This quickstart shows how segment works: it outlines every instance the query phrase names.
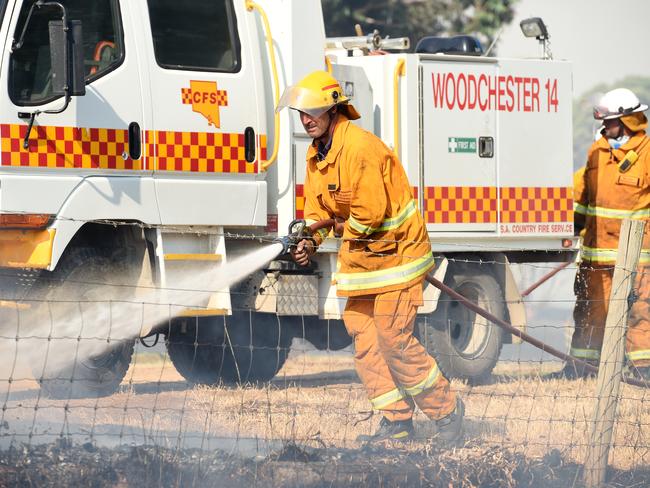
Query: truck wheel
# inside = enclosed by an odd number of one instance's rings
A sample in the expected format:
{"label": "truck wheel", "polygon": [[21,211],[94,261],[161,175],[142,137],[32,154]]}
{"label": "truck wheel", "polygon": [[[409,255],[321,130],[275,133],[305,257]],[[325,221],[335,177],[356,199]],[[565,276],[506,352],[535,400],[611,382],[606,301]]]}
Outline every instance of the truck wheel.
{"label": "truck wheel", "polygon": [[178,373],[191,383],[195,384],[214,385],[220,382],[224,356],[224,330],[221,317],[206,317],[200,318],[175,319],[172,323],[166,342],[168,354]]}
{"label": "truck wheel", "polygon": [[306,317],[304,321],[304,332],[302,322],[298,324],[297,337],[303,337],[319,350],[337,351],[349,346],[352,342],[352,338],[349,336],[342,320],[324,320],[313,317]]}
{"label": "truck wheel", "polygon": [[[48,349],[46,363],[32,365],[34,375],[47,395],[53,398],[61,399],[108,396],[117,390],[128,369],[134,350],[134,339],[122,337],[110,339],[110,325],[107,321],[103,330],[96,322],[85,323],[87,318],[84,314],[86,303],[92,308],[92,300],[106,300],[107,296],[119,298],[103,286],[101,290],[93,285],[116,279],[119,274],[117,265],[93,248],[72,248],[62,259],[57,268],[34,293],[33,297],[46,301],[47,310],[43,316],[52,323],[46,326],[54,337],[81,335],[89,341],[97,337],[104,337],[105,332],[113,345],[97,353],[80,355],[75,342],[68,347],[62,342]],[[71,354],[69,359],[60,356],[65,352]],[[119,287],[111,290],[118,292],[125,290]],[[43,330],[43,325],[38,325],[39,329]],[[74,322],[80,317],[79,324]],[[57,339],[65,342],[69,339]]]}
{"label": "truck wheel", "polygon": [[168,334],[167,345],[168,353],[178,372],[189,381],[196,384],[214,385],[222,381],[226,383],[244,383],[271,380],[285,363],[293,335],[284,328],[280,329],[277,318],[274,314],[235,312],[230,316],[222,317],[215,317],[199,319],[188,319],[189,323],[182,327],[175,323]]}
{"label": "truck wheel", "polygon": [[77,361],[68,366],[46,373],[35,371],[35,375],[42,374],[38,381],[42,389],[50,398],[59,399],[98,397],[108,396],[116,392],[129,367],[134,350],[134,341],[126,341],[99,355]]}
{"label": "truck wheel", "polygon": [[283,366],[287,358],[293,336],[290,327],[284,327],[280,318],[274,314],[254,312],[235,312],[227,318],[227,334],[225,338],[224,363],[222,378],[224,382],[231,383],[263,382],[271,380]]}
{"label": "truck wheel", "polygon": [[[420,337],[427,350],[436,360],[443,373],[449,378],[467,379],[471,383],[480,383],[489,377],[498,359],[503,343],[503,334],[500,328],[446,295],[442,292],[437,308],[433,313],[417,317],[417,328]],[[472,265],[460,265],[449,269],[445,283],[460,294],[501,319],[505,319],[505,309],[502,291],[496,280],[487,270]]]}

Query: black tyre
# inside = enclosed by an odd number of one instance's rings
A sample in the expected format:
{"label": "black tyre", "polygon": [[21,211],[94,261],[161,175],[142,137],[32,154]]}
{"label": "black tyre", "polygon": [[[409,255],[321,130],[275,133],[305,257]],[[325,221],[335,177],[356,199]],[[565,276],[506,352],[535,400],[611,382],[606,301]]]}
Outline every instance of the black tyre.
{"label": "black tyre", "polygon": [[[503,343],[503,334],[500,328],[443,293],[440,297],[437,309],[431,314],[417,317],[417,327],[420,338],[429,353],[433,355],[443,373],[449,378],[467,379],[471,383],[480,383],[488,378],[497,362]],[[505,308],[502,290],[493,275],[484,266],[456,265],[448,270],[445,283],[463,296],[501,319],[505,319]]]}
{"label": "black tyre", "polygon": [[185,318],[173,320],[166,338],[166,345],[169,356],[177,371],[190,383],[212,385],[220,383],[224,357],[224,329],[222,317],[207,317],[203,318]]}
{"label": "black tyre", "polygon": [[224,366],[222,377],[225,382],[238,383],[268,381],[274,377],[284,364],[287,358],[293,337],[288,328],[282,327],[281,318],[274,314],[262,313],[236,312],[228,317]]}
{"label": "black tyre", "polygon": [[305,317],[304,322],[299,319],[297,329],[296,336],[306,339],[319,350],[338,351],[348,346],[352,343],[352,339],[348,333],[342,320],[323,320],[316,317]]}
{"label": "black tyre", "polygon": [[[130,335],[113,323],[107,300],[118,300],[129,291],[128,287],[102,285],[108,281],[114,283],[121,279],[128,279],[127,272],[120,272],[119,266],[93,248],[73,248],[63,257],[56,270],[44,279],[41,286],[34,292],[34,297],[44,301],[38,319],[37,330],[41,332],[47,330],[53,338],[44,351],[42,363],[37,361],[32,365],[34,375],[47,395],[59,399],[107,396],[115,392],[126,374],[134,351],[134,337],[138,332],[137,326]],[[81,337],[81,341],[76,341],[76,336]]]}
{"label": "black tyre", "polygon": [[173,325],[168,335],[167,344],[168,353],[178,372],[189,381],[196,384],[240,383],[267,381],[273,378],[285,363],[293,336],[287,328],[281,327],[277,316],[272,314],[241,312],[236,312],[230,316],[188,320],[185,326]]}

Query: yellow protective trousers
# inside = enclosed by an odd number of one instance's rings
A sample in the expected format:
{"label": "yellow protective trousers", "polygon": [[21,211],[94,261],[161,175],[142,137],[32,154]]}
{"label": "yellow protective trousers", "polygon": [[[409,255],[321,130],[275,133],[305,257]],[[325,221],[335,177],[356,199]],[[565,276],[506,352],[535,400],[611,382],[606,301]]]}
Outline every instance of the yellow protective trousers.
{"label": "yellow protective trousers", "polygon": [[[590,263],[582,263],[576,276],[575,284],[576,304],[574,310],[574,316],[575,328],[572,340],[571,355],[583,359],[594,361],[599,361],[602,346],[611,290],[614,265],[597,265]],[[636,280],[634,287],[639,294],[630,311],[626,336],[626,358],[634,365],[638,367],[650,366],[650,267],[644,266],[638,269]]]}
{"label": "yellow protective trousers", "polygon": [[439,369],[435,361],[413,334],[414,323],[418,306],[422,305],[422,284],[418,283],[408,288],[371,295],[349,297],[344,314],[345,325],[354,342],[356,370],[366,389],[373,408],[380,411],[390,421],[411,419],[416,404],[430,419],[439,419],[451,413],[456,407],[456,395],[450,388],[450,384]]}

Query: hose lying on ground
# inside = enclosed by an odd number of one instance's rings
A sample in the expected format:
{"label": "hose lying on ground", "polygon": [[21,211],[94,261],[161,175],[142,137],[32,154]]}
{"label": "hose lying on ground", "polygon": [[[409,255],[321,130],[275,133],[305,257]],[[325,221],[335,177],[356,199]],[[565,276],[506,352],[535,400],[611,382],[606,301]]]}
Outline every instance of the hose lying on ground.
{"label": "hose lying on ground", "polygon": [[[554,348],[516,328],[507,322],[497,317],[470,301],[466,298],[428,273],[425,278],[431,284],[462,304],[469,309],[480,315],[508,332],[518,337],[532,345],[556,357],[572,364],[576,367],[579,366],[590,372],[597,373],[599,369],[586,361],[573,357]],[[622,380],[626,383],[632,385],[646,388],[650,387],[649,383],[633,378],[623,376]]]}

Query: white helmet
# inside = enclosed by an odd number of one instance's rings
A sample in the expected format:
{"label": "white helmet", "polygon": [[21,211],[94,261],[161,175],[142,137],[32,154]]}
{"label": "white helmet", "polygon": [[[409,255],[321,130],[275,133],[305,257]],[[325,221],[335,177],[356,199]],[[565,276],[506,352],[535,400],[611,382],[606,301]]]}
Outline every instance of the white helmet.
{"label": "white helmet", "polygon": [[600,98],[593,110],[593,115],[596,120],[607,120],[621,117],[632,113],[644,111],[648,109],[648,105],[640,103],[639,99],[631,90],[624,88],[617,88],[606,93]]}

